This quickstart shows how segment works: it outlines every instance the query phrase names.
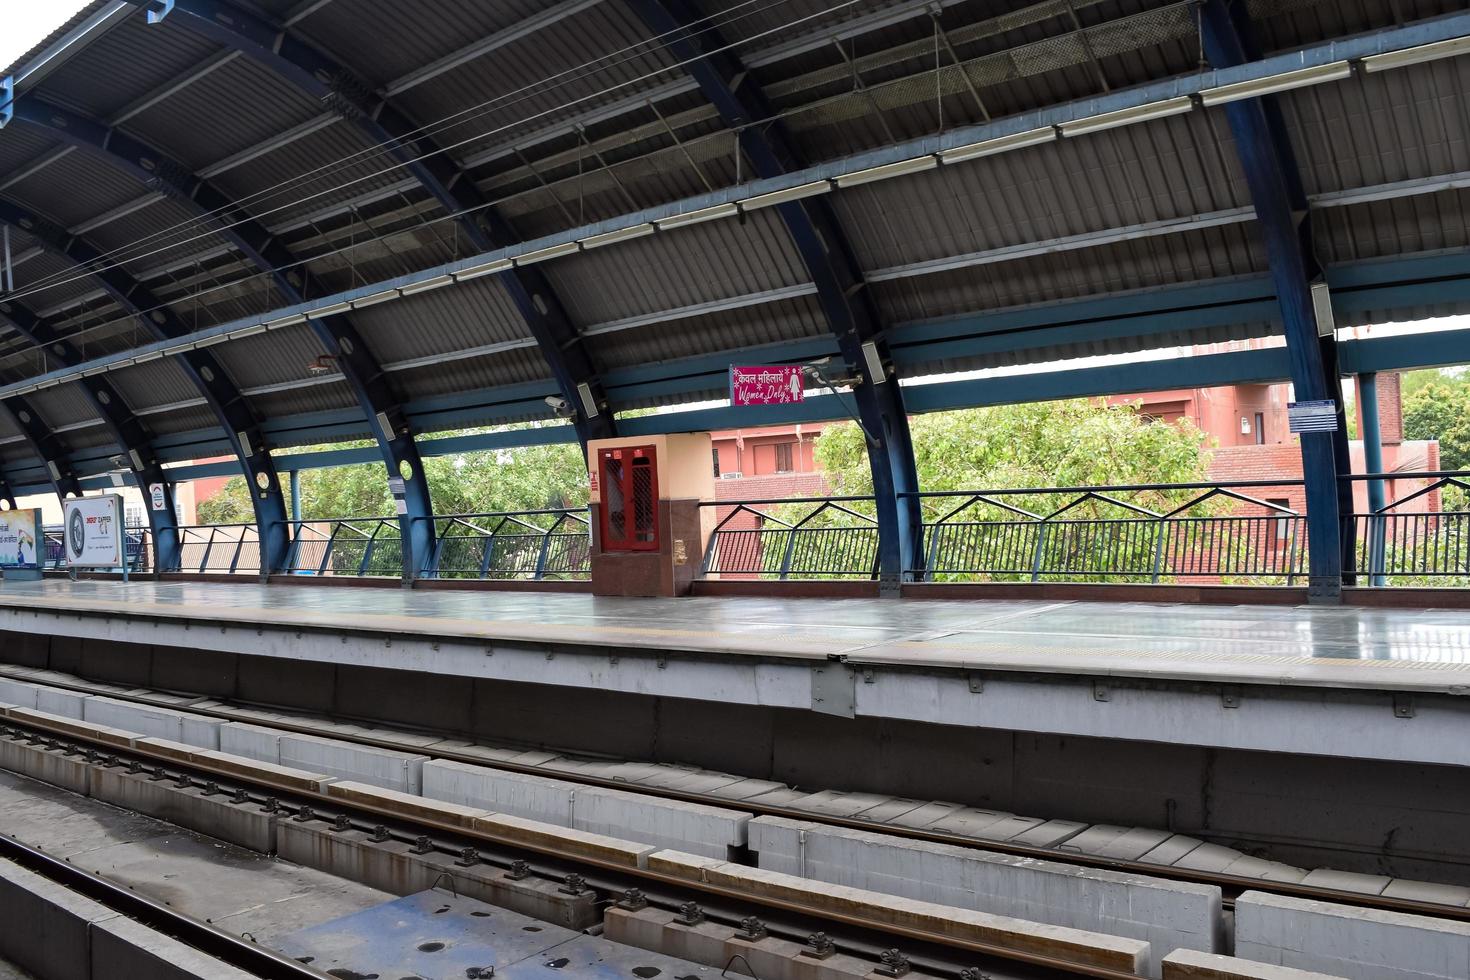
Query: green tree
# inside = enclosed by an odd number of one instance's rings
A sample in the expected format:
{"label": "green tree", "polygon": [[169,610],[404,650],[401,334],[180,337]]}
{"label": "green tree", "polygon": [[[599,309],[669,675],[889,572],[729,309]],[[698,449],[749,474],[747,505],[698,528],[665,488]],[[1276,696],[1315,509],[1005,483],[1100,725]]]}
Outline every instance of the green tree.
{"label": "green tree", "polygon": [[1470,374],[1454,375],[1437,371],[1408,374],[1404,385],[1403,422],[1405,438],[1415,440],[1438,440],[1440,444],[1440,468],[1446,470],[1461,470],[1470,468]]}
{"label": "green tree", "polygon": [[[437,514],[460,514],[585,507],[588,498],[587,473],[579,447],[569,443],[429,457],[424,463],[431,496]],[[383,464],[376,462],[301,472],[302,515],[307,521],[351,517],[379,517],[393,514],[394,508]],[[228,480],[222,490],[198,506],[198,520],[203,525],[253,522],[254,518],[249,488],[242,476]],[[367,442],[316,447],[312,450],[371,447]],[[440,437],[461,434],[444,432]]]}

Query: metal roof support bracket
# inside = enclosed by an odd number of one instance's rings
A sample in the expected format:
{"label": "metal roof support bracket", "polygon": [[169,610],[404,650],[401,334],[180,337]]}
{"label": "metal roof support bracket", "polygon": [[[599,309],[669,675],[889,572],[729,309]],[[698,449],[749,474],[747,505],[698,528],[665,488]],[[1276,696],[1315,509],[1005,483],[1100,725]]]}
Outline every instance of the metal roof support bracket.
{"label": "metal roof support bracket", "polygon": [[174,8],[175,0],[148,0],[146,5],[147,21],[150,25],[162,22]]}
{"label": "metal roof support bracket", "polygon": [[[1312,250],[1310,217],[1298,224],[1296,213],[1305,210],[1305,196],[1286,128],[1273,96],[1234,101],[1224,106],[1258,219],[1285,328],[1292,384],[1298,400],[1334,399],[1339,422],[1335,433],[1302,433],[1300,437],[1307,502],[1310,602],[1340,603],[1342,584],[1352,579],[1353,547],[1351,524],[1341,518],[1352,511],[1351,485],[1337,478],[1351,472],[1334,334],[1320,335],[1312,284],[1322,281],[1323,271]],[[1200,29],[1206,55],[1214,69],[1226,68],[1253,60],[1251,26],[1244,0],[1206,0],[1201,9]]]}
{"label": "metal roof support bracket", "polygon": [[[879,313],[865,287],[850,245],[826,199],[811,198],[776,205],[817,289],[818,298],[849,375],[861,379],[853,391],[862,428],[868,433],[868,453],[874,488],[879,539],[878,575],[882,594],[896,596],[904,579],[923,575],[925,555],[916,466],[906,410]],[[727,125],[737,132],[741,147],[760,179],[778,177],[801,166],[779,123],[752,125],[772,117],[762,92],[725,42],[710,28],[691,29],[702,18],[686,0],[630,0],[631,7],[655,36],[662,37]]]}
{"label": "metal roof support bracket", "polygon": [[[447,155],[389,100],[377,99],[365,85],[355,82],[358,74],[292,34],[225,0],[176,0],[177,19],[202,35],[234,49],[270,69],[309,96],[340,107],[347,100],[346,122],[358,129],[371,145],[382,145],[404,165],[404,170],[438,201],[477,250],[486,251],[520,239],[468,180],[459,180],[460,172]],[[497,275],[529,329],[569,405],[580,403],[579,385],[587,385],[599,406],[606,404],[598,372],[566,310],[542,270],[509,268]],[[613,413],[604,409],[594,416],[580,411],[575,422],[581,442],[617,434]],[[138,5],[148,0],[128,0]]]}
{"label": "metal roof support bracket", "polygon": [[0,79],[0,129],[4,128],[14,118],[14,76],[6,76]]}

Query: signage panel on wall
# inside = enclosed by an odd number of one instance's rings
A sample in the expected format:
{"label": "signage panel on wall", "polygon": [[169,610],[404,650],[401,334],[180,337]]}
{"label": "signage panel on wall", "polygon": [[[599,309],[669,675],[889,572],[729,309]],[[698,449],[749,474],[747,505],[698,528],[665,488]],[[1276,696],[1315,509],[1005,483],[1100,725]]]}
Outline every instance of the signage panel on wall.
{"label": "signage panel on wall", "polygon": [[39,569],[41,549],[44,545],[41,511],[33,509],[0,512],[0,568],[11,569]]}
{"label": "signage panel on wall", "polygon": [[799,365],[757,366],[745,367],[731,365],[730,372],[731,404],[736,406],[771,405],[793,404],[804,401],[803,368]]}
{"label": "signage panel on wall", "polygon": [[1336,401],[1330,399],[1293,402],[1288,404],[1289,431],[1293,433],[1334,432],[1338,431],[1337,406]]}
{"label": "signage panel on wall", "polygon": [[123,523],[123,503],[120,495],[111,494],[89,498],[71,499],[65,501],[63,532],[64,552],[68,565],[74,568],[118,568],[124,566]]}

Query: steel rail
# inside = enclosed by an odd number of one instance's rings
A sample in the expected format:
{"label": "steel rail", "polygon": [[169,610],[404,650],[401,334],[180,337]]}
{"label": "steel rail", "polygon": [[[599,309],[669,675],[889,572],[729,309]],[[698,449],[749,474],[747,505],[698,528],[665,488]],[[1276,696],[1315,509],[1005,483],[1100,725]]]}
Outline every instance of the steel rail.
{"label": "steel rail", "polygon": [[[1085,867],[1221,887],[1228,908],[1237,894],[1249,890],[1373,909],[1400,912],[1470,922],[1470,908],[1327,888],[1098,856],[1079,852],[1009,843],[920,828],[912,828],[814,812],[793,807],[737,801],[715,795],[657,787],[583,773],[552,770],[543,767],[500,761],[490,764],[480,755],[435,749],[432,745],[415,750],[434,758],[503,771],[555,779],[587,786],[616,789],[656,798],[701,804],[848,829],[856,829],[919,841],[944,844]],[[403,743],[271,719],[266,726],[295,734],[326,737],[366,747],[402,752]],[[226,710],[181,705],[174,701],[108,691],[105,696],[144,705],[246,723],[263,724],[258,720]],[[46,679],[42,684],[76,692],[96,694],[96,688]],[[350,717],[379,724],[376,719]],[[424,730],[428,734],[442,735],[447,733]]]}
{"label": "steel rail", "polygon": [[24,843],[8,835],[0,834],[0,856],[57,884],[169,936],[215,959],[267,980],[330,980],[329,975],[281,953],[231,934],[216,926],[148,898],[122,885]]}
{"label": "steel rail", "polygon": [[[1016,948],[975,941],[848,912],[812,908],[787,899],[681,877],[579,854],[569,854],[553,846],[507,837],[492,832],[305,789],[284,780],[275,780],[262,773],[246,773],[236,769],[214,768],[197,759],[186,760],[144,744],[123,745],[87,734],[69,723],[55,726],[38,719],[6,717],[0,720],[0,735],[7,729],[36,733],[53,747],[86,745],[80,751],[109,760],[146,759],[155,765],[154,776],[171,771],[221,786],[245,784],[267,792],[275,801],[304,801],[296,808],[309,807],[309,818],[331,822],[331,815],[346,813],[370,816],[379,825],[408,826],[458,840],[489,844],[505,852],[534,854],[561,864],[600,871],[615,889],[651,885],[681,893],[694,893],[735,903],[832,923],[855,929],[1051,971],[1051,975],[1084,977],[1099,980],[1140,980],[1137,974]],[[295,973],[291,977],[321,977],[317,972]],[[245,941],[223,934],[239,945]],[[120,887],[99,878],[113,889]]]}

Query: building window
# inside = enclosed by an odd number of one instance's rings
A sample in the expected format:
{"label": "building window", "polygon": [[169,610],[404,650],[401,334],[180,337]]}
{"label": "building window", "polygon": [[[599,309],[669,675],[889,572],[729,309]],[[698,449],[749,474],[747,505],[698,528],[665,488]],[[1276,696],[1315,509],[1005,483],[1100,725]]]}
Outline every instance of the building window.
{"label": "building window", "polygon": [[782,443],[775,446],[775,471],[779,473],[785,473],[794,472],[793,455],[794,443]]}
{"label": "building window", "polygon": [[[1275,539],[1278,544],[1285,543],[1290,533],[1291,517],[1273,509],[1272,513],[1279,515],[1275,523]],[[1290,509],[1290,499],[1268,498],[1266,502],[1276,508]]]}
{"label": "building window", "polygon": [[1266,441],[1264,427],[1264,414],[1260,412],[1254,413],[1254,425],[1255,443],[1258,445],[1264,445]]}
{"label": "building window", "polygon": [[715,478],[721,477],[720,459],[718,447],[712,447],[713,463],[713,474]]}
{"label": "building window", "polygon": [[146,514],[144,508],[140,505],[129,502],[125,502],[124,510],[125,526],[129,528],[139,528],[146,525]]}

